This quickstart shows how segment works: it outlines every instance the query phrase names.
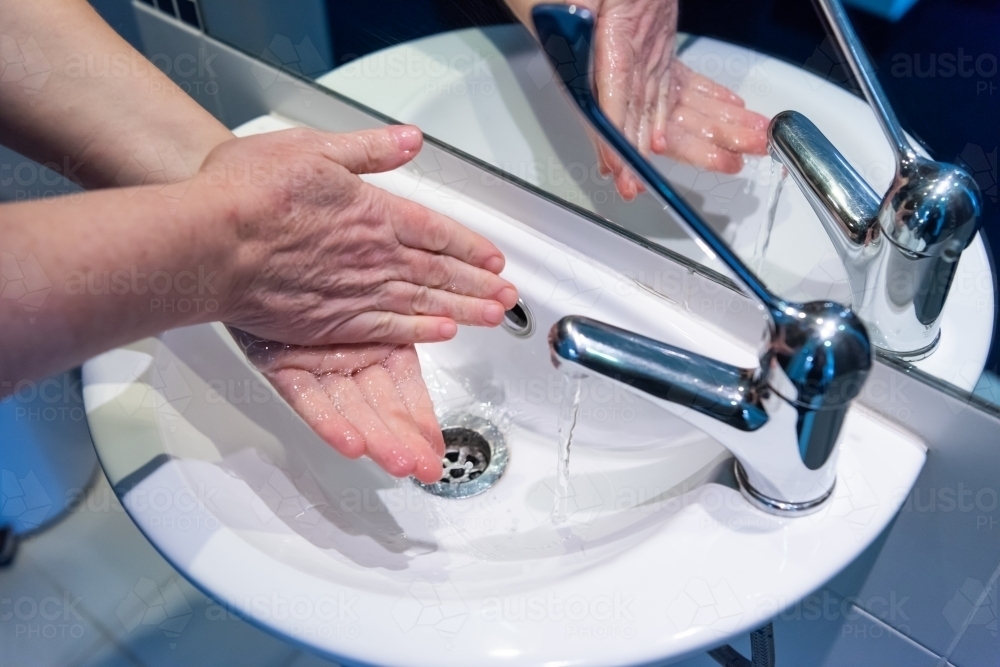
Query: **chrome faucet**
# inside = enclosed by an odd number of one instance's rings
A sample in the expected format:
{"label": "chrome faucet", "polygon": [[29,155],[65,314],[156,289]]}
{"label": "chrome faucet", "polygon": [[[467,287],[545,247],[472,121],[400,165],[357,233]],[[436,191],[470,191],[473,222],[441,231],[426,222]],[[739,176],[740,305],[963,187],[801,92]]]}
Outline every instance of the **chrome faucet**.
{"label": "chrome faucet", "polygon": [[839,0],[817,0],[821,13],[836,39],[895,153],[896,173],[888,192],[881,199],[838,151],[806,117],[794,111],[779,113],[769,126],[769,148],[772,158],[781,162],[805,194],[844,263],[852,292],[853,308],[869,328],[875,346],[909,361],[923,358],[932,353],[940,337],[941,315],[961,254],[978,232],[980,204],[978,187],[970,175],[957,166],[929,160],[919,155],[903,132]]}
{"label": "chrome faucet", "polygon": [[849,403],[859,393],[873,362],[866,328],[851,309],[831,302],[791,303],[773,294],[613,125],[599,107],[592,90],[591,53],[594,19],[590,11],[576,6],[547,4],[534,7],[533,19],[541,44],[572,98],[589,122],[646,184],[649,190],[674,210],[696,236],[700,237],[759,303],[769,322],[769,341],[760,349],[759,368],[739,368],[590,319],[574,316],[562,318],[548,335],[553,363],[565,373],[599,374],[658,401],[662,406],[717,439],[735,456],[735,474],[742,493],[754,506],[778,515],[802,515],[818,509],[831,497],[836,477],[837,441]]}

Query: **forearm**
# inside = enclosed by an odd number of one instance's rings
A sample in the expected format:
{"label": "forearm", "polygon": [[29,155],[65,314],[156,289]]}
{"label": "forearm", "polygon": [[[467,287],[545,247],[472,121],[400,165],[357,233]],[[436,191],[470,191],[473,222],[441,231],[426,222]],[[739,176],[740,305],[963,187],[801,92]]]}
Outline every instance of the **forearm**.
{"label": "forearm", "polygon": [[0,396],[9,393],[20,380],[36,378],[73,366],[98,353],[169,328],[221,319],[234,286],[230,249],[236,246],[235,239],[225,238],[232,226],[222,224],[229,213],[222,198],[210,197],[182,182],[171,189],[122,189],[94,192],[52,200],[0,206],[0,233],[4,281],[0,303]]}
{"label": "forearm", "polygon": [[88,189],[182,180],[193,176],[211,148],[232,137],[228,130],[111,29],[85,0],[0,0],[0,21],[4,42],[5,75],[0,82],[0,142],[57,170]]}

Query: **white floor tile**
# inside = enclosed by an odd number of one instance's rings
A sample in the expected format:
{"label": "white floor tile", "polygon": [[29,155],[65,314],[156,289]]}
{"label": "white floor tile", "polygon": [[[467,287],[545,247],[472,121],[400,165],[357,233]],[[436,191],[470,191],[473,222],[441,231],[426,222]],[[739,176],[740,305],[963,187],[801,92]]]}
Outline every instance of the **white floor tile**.
{"label": "white floor tile", "polygon": [[148,580],[162,586],[175,572],[138,530],[124,511],[102,473],[88,495],[71,514],[58,525],[23,544],[21,556],[31,560],[52,579],[81,597],[83,606],[116,638],[126,632],[131,621],[128,615],[128,601],[134,590]]}
{"label": "white floor tile", "polygon": [[54,585],[26,559],[18,558],[10,568],[0,570],[0,661],[0,667],[66,667],[107,639],[80,608],[81,600],[74,593]]}
{"label": "white floor tile", "polygon": [[159,586],[148,584],[135,591],[135,596],[130,601],[132,621],[132,629],[121,638],[146,667],[173,667],[180,664],[186,667],[217,667],[221,665],[238,665],[242,667],[273,667],[290,663],[297,650],[282,640],[240,619],[197,590],[179,575],[175,575]]}

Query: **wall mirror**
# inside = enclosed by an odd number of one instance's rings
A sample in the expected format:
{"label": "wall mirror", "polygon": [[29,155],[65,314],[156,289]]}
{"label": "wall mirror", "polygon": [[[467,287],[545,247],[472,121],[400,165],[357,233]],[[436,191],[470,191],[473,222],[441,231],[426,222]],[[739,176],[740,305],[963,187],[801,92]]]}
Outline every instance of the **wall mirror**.
{"label": "wall mirror", "polygon": [[[538,192],[621,227],[710,273],[724,270],[649,193],[634,193],[603,171],[595,145],[537,41],[500,0],[423,0],[416,2],[342,3],[323,0],[135,0],[135,7],[229,45],[254,58],[340,94],[392,119],[420,126],[428,136],[536,188]],[[850,304],[854,295],[845,264],[802,190],[761,146],[750,146],[734,166],[726,157],[740,151],[723,145],[720,171],[689,164],[707,159],[689,144],[711,141],[726,129],[713,123],[734,113],[717,107],[729,102],[768,119],[791,108],[811,120],[880,198],[895,175],[895,156],[870,108],[861,97],[835,42],[826,36],[820,17],[801,3],[775,0],[750,7],[720,0],[704,8],[681,3],[680,33],[664,42],[676,51],[680,67],[674,78],[702,76],[732,92],[739,101],[694,99],[706,91],[693,84],[667,104],[689,107],[680,122],[687,135],[674,137],[666,154],[650,153],[651,161],[775,292],[794,300],[830,299]],[[976,94],[976,85],[996,75],[995,61],[973,62],[969,80],[918,78],[913,72],[914,59],[893,36],[905,26],[851,11],[853,21],[914,145],[933,158],[962,165],[974,177],[981,193],[981,229],[957,261],[940,319],[941,337],[930,353],[905,355],[891,363],[910,364],[972,400],[998,401],[996,330],[996,283],[988,240],[997,225],[995,128],[981,118],[995,117],[996,101]],[[928,101],[964,94],[966,120],[942,131],[933,117],[956,109],[953,103]],[[657,276],[642,276],[641,280],[655,291]]]}

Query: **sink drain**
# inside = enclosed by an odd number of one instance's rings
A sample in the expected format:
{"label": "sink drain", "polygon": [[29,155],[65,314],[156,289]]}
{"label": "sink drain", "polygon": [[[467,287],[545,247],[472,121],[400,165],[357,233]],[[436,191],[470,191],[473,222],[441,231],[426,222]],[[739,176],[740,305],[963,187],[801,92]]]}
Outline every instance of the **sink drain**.
{"label": "sink drain", "polygon": [[486,491],[500,478],[507,464],[507,449],[503,436],[494,424],[482,418],[470,415],[461,415],[444,420],[442,428],[445,444],[445,451],[442,461],[442,477],[438,482],[431,484],[416,482],[423,489],[437,496],[453,498],[463,498],[473,496]]}

